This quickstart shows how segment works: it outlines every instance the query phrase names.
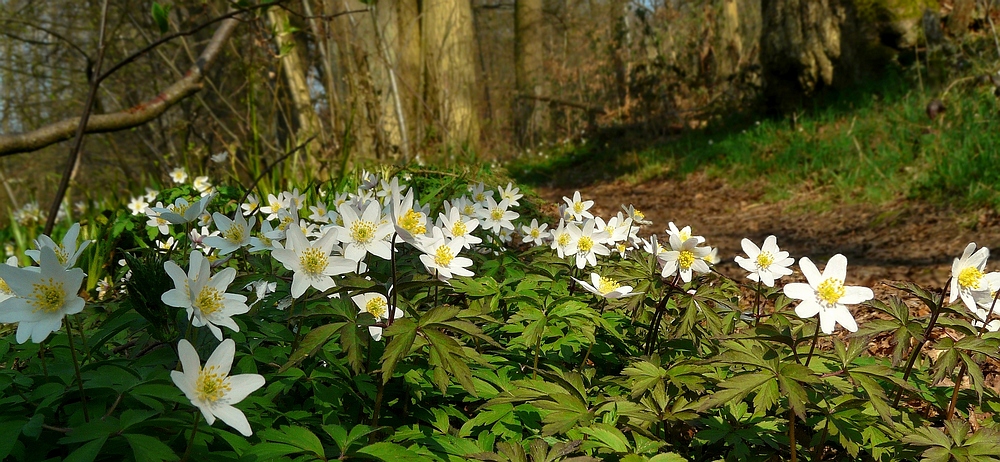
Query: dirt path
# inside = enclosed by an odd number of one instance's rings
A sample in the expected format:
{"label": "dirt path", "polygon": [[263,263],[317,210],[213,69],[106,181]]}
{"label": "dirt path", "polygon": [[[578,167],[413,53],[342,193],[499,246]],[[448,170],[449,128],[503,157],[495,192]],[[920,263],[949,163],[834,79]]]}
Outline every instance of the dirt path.
{"label": "dirt path", "polygon": [[[848,283],[873,287],[879,294],[880,281],[907,280],[928,287],[940,287],[946,282],[953,261],[970,241],[994,249],[1000,244],[1000,219],[995,212],[960,213],[930,204],[899,201],[878,207],[864,204],[835,204],[821,211],[812,210],[804,204],[816,203],[805,195],[774,203],[766,203],[761,200],[761,188],[737,188],[697,173],[683,180],[661,180],[635,185],[620,182],[602,183],[581,188],[584,198],[596,200],[596,212],[605,217],[616,214],[622,204],[633,204],[654,222],[647,232],[661,234],[671,220],[679,226],[691,225],[695,234],[705,236],[708,245],[719,248],[719,270],[736,278],[743,274],[732,258],[742,254],[740,240],[746,236],[759,245],[768,234],[778,237],[778,246],[796,258],[808,256],[815,262],[825,262],[832,254],[843,253],[848,259]],[[562,196],[571,196],[575,188],[541,187],[537,190],[546,200],[562,203]],[[1000,268],[993,262],[987,267],[990,271]]]}

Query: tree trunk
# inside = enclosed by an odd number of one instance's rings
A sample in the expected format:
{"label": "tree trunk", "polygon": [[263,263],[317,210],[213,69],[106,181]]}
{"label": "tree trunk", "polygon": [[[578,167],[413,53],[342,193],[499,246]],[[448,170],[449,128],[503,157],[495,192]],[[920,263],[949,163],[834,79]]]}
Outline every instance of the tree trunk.
{"label": "tree trunk", "polygon": [[480,134],[480,123],[477,104],[477,83],[475,34],[470,0],[424,0],[423,25],[422,29],[427,80],[426,95],[429,105],[436,111],[438,120],[443,133],[443,141],[450,145],[465,145],[474,147],[478,142]]}
{"label": "tree trunk", "polygon": [[834,62],[840,57],[841,33],[840,27],[844,13],[837,0],[762,0],[763,33],[761,39],[761,58],[765,82],[765,96],[771,103],[785,104],[813,91],[820,85],[833,83],[834,76]]}
{"label": "tree trunk", "polygon": [[296,122],[298,126],[296,128],[295,145],[312,136],[316,137],[305,147],[306,159],[319,154],[322,143],[321,137],[325,135],[314,108],[307,81],[305,68],[294,38],[291,34],[291,28],[286,11],[280,8],[269,8],[267,12],[269,19],[274,30],[275,38],[280,54],[282,68],[295,111]]}
{"label": "tree trunk", "polygon": [[964,37],[968,31],[969,27],[972,22],[973,13],[976,7],[976,0],[953,0],[953,8],[948,18],[947,24],[949,33],[953,36],[958,37]]}
{"label": "tree trunk", "polygon": [[538,100],[527,96],[550,96],[545,89],[544,72],[544,41],[543,0],[516,0],[515,5],[515,77],[518,96],[514,99],[514,131],[516,140],[521,147],[532,146],[537,142],[536,137],[540,129],[547,126],[548,111],[546,105],[538,104]]}

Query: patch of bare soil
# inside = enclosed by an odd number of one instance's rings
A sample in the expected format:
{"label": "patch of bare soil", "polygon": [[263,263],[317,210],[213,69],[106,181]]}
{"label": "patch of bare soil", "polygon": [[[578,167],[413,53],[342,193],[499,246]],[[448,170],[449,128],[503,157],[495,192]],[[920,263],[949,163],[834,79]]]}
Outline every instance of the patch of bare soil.
{"label": "patch of bare soil", "polygon": [[[760,245],[766,236],[774,234],[781,249],[786,250],[796,259],[806,256],[821,266],[832,255],[842,252],[849,260],[847,284],[875,287],[886,281],[910,281],[929,288],[939,288],[947,281],[953,259],[960,255],[969,242],[993,248],[1000,245],[1000,219],[995,212],[965,213],[925,203],[901,200],[880,206],[853,203],[833,204],[819,210],[808,205],[815,202],[815,197],[798,196],[780,202],[764,202],[761,187],[733,187],[723,181],[695,173],[682,180],[672,179],[657,180],[635,185],[617,181],[589,186],[580,191],[585,198],[595,200],[595,215],[607,217],[617,213],[622,205],[632,204],[654,222],[645,232],[663,235],[670,221],[681,227],[689,224],[695,234],[705,236],[708,245],[719,248],[719,271],[734,277],[742,277],[742,272],[732,258],[743,253],[739,242],[745,237]],[[562,203],[562,196],[571,196],[576,189],[542,187],[537,190],[545,200]]]}

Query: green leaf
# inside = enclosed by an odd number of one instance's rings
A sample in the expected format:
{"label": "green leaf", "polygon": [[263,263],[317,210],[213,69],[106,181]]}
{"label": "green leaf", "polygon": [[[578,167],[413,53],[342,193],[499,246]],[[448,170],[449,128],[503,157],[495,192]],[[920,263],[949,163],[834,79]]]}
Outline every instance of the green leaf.
{"label": "green leaf", "polygon": [[14,447],[22,427],[27,421],[25,420],[7,420],[9,421],[0,422],[0,435],[4,435],[4,437],[0,439],[0,460],[4,460],[10,453]]}
{"label": "green leaf", "polygon": [[168,17],[169,7],[164,7],[157,2],[153,2],[151,13],[154,21],[158,27],[161,33],[166,33],[169,29]]}
{"label": "green leaf", "polygon": [[261,431],[259,434],[262,439],[273,442],[290,444],[307,452],[309,452],[321,458],[325,458],[325,451],[319,438],[309,430],[303,427],[293,426],[282,426],[279,430],[269,429]]}
{"label": "green leaf", "polygon": [[403,318],[396,321],[390,326],[383,331],[383,336],[391,339],[385,349],[381,358],[381,365],[383,383],[387,383],[391,377],[398,362],[403,358],[408,355],[414,343],[417,333],[417,324],[410,318]]}
{"label": "green leaf", "polygon": [[394,443],[386,442],[375,442],[377,443],[365,446],[358,450],[356,454],[359,456],[367,456],[370,458],[387,462],[415,461],[430,461],[431,459],[416,453],[404,447]]}
{"label": "green leaf", "polygon": [[101,449],[106,441],[107,435],[98,439],[89,442],[76,449],[63,460],[65,462],[91,462],[95,460]]}
{"label": "green leaf", "polygon": [[[580,431],[590,437],[590,441],[596,441],[601,444],[596,447],[605,447],[617,453],[626,453],[630,451],[629,443],[625,435],[618,429],[613,426],[602,423],[596,423],[589,427],[580,428]],[[585,447],[589,445],[585,442]]]}
{"label": "green leaf", "polygon": [[132,449],[136,462],[159,462],[177,460],[177,455],[165,444],[158,439],[144,434],[129,434],[127,433],[123,435]]}
{"label": "green leaf", "polygon": [[342,322],[338,322],[320,326],[309,331],[303,338],[300,343],[298,348],[291,354],[288,360],[277,372],[281,373],[298,364],[303,360],[308,357],[316,354],[346,323]]}

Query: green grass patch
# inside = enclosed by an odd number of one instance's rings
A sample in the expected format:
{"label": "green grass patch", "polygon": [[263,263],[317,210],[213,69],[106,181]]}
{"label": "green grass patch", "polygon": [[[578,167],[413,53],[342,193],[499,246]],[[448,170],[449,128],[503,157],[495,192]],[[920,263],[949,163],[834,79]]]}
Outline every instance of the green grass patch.
{"label": "green grass patch", "polygon": [[[782,200],[803,188],[822,191],[816,199],[881,203],[904,197],[973,208],[1000,205],[996,184],[1000,184],[1000,169],[996,168],[1000,155],[993,147],[1000,133],[998,100],[991,85],[978,85],[973,77],[960,82],[942,98],[943,88],[922,90],[901,69],[871,84],[815,98],[813,106],[796,115],[770,119],[744,113],[729,117],[702,130],[687,132],[670,139],[642,140],[640,135],[626,135],[617,139],[596,139],[512,163],[508,170],[522,183],[535,184],[578,185],[618,178],[635,183],[666,177],[680,177],[702,170],[711,176],[738,184],[756,184],[762,188],[766,200]],[[941,97],[948,110],[933,121],[926,114],[927,103]]]}

